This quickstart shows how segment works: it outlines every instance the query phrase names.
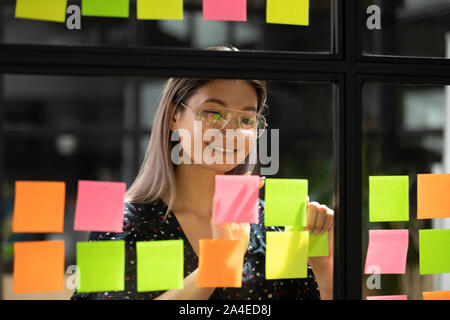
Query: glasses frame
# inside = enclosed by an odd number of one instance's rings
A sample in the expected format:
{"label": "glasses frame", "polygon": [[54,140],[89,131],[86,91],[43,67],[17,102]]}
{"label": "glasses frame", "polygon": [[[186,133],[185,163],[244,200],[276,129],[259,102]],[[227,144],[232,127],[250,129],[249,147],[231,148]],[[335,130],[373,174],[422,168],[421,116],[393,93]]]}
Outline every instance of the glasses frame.
{"label": "glasses frame", "polygon": [[[257,136],[255,140],[259,138],[261,136],[268,126],[266,118],[261,114],[259,113],[256,114],[263,119],[264,123],[264,125],[262,129],[258,128],[256,129],[257,131]],[[185,104],[183,102],[179,102],[179,104],[188,109],[192,112],[198,116],[199,116],[200,112],[198,112],[189,107]],[[223,108],[223,109],[228,110],[235,113],[240,112],[247,112],[245,111],[239,111],[224,107]],[[218,130],[222,130],[226,128],[231,122],[231,120],[230,120],[222,127]],[[201,112],[203,110],[202,108]]]}

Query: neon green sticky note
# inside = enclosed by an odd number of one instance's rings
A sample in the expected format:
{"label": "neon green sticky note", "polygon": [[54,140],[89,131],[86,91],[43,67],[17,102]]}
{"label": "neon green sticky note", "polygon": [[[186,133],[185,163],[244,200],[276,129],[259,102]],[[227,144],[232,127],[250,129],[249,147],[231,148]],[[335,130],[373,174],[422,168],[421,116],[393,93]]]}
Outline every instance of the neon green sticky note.
{"label": "neon green sticky note", "polygon": [[369,221],[372,222],[400,221],[409,221],[409,176],[371,176],[369,179]]}
{"label": "neon green sticky note", "polygon": [[15,14],[15,18],[19,18],[39,20],[58,22],[65,22],[66,18],[67,0],[17,0]]}
{"label": "neon green sticky note", "polygon": [[312,257],[327,256],[329,255],[328,248],[328,232],[326,232],[322,234],[309,234],[309,242],[308,253],[308,257]]}
{"label": "neon green sticky note", "polygon": [[[328,247],[328,232],[321,234],[316,234],[307,232],[310,233],[309,234],[308,257],[329,256]],[[285,232],[300,231],[304,231],[306,227],[300,226],[285,226]]]}
{"label": "neon green sticky note", "polygon": [[431,229],[427,230],[419,230],[419,260],[420,274],[450,273],[450,229]]}
{"label": "neon green sticky note", "polygon": [[161,20],[165,19],[174,20],[183,20],[183,0],[137,0],[137,19],[152,19]]}
{"label": "neon green sticky note", "polygon": [[265,216],[264,220],[265,226],[283,226],[287,225],[292,226],[306,226],[306,214],[308,187],[308,181],[301,179],[273,179],[268,178],[265,183]]}
{"label": "neon green sticky note", "polygon": [[307,231],[284,232],[268,231],[266,234],[266,279],[282,279],[307,278],[307,263],[309,236]]}
{"label": "neon green sticky note", "polygon": [[266,19],[267,23],[283,24],[294,25],[300,25],[309,26],[309,0],[267,0],[266,9]]}
{"label": "neon green sticky note", "polygon": [[111,241],[103,240],[105,241],[85,242],[77,242],[77,264],[79,272],[77,272],[77,292],[124,291],[125,263],[125,241],[121,240],[115,240]]}
{"label": "neon green sticky note", "polygon": [[181,289],[185,286],[183,282],[184,276],[184,271],[183,240],[169,240],[136,242],[137,268],[137,291],[139,292],[168,290],[173,289]]}
{"label": "neon green sticky note", "polygon": [[129,0],[82,0],[82,15],[85,16],[110,17],[129,18]]}

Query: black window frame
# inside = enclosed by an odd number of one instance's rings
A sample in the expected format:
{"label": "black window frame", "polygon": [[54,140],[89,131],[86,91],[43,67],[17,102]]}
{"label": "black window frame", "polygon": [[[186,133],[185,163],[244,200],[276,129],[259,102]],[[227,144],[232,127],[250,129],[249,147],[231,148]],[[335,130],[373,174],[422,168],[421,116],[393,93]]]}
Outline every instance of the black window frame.
{"label": "black window frame", "polygon": [[[259,79],[286,81],[325,81],[334,83],[333,128],[334,186],[335,231],[334,266],[334,299],[360,300],[362,296],[362,223],[362,91],[365,82],[450,85],[450,59],[402,57],[363,55],[361,41],[362,28],[366,25],[362,20],[360,0],[334,0],[331,11],[332,21],[332,52],[328,54],[319,53],[241,52],[217,52],[192,49],[132,48],[22,45],[0,44],[0,75],[13,74],[143,77],[193,77]],[[139,107],[135,106],[135,129],[118,132],[111,128],[111,133],[132,136],[134,143],[136,168],[138,168],[140,139],[145,131],[139,127]],[[23,132],[13,128],[5,129],[3,107],[0,111],[0,155],[4,158],[4,137],[9,135],[26,134],[42,134],[33,129]],[[3,162],[0,166],[0,182],[4,181],[4,167]],[[0,275],[2,266],[0,255]],[[3,98],[0,90],[0,103]],[[0,202],[4,196],[0,194]]]}

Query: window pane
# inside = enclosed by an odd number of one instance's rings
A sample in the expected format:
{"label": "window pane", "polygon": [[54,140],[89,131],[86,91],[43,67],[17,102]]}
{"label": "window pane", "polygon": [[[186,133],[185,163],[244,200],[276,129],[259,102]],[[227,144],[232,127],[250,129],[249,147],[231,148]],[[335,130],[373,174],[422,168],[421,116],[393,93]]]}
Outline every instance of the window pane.
{"label": "window pane", "polygon": [[[4,288],[5,298],[19,298],[12,291],[13,241],[65,239],[66,248],[66,269],[75,263],[75,242],[87,240],[87,232],[73,231],[73,224],[78,180],[124,181],[129,188],[143,163],[155,112],[159,105],[164,84],[168,79],[156,78],[128,78],[19,75],[2,75],[2,106],[4,111],[3,146],[4,153],[3,164],[4,169],[2,235],[3,244]],[[255,173],[260,173],[272,166],[274,172],[263,174],[268,178],[309,179],[309,198],[333,208],[333,177],[332,116],[334,84],[317,82],[268,81],[268,109],[265,113],[269,126],[267,132],[267,153],[263,155],[270,161],[263,164],[258,152],[260,162]],[[18,180],[53,180],[66,182],[66,206],[64,234],[12,234],[12,217],[14,206],[14,183]],[[19,295],[21,299],[68,298],[72,291],[66,288],[64,293]],[[272,135],[275,128],[279,130],[279,136]],[[264,188],[259,195],[264,200]]]}
{"label": "window pane", "polygon": [[[70,30],[62,23],[14,19],[15,1],[9,0],[0,2],[0,15],[4,30],[0,34],[0,43],[21,44],[34,44],[96,46],[110,46],[191,48],[202,49],[210,46],[232,44],[240,49],[268,51],[296,51],[328,53],[334,51],[331,47],[331,2],[336,0],[315,0],[310,3],[310,26],[296,26],[273,24],[266,23],[266,0],[248,0],[247,21],[243,22],[203,20],[203,13],[202,0],[184,0],[184,20],[136,20],[136,0],[131,0],[130,13],[130,18],[107,18],[81,17],[81,30]],[[69,0],[69,4],[80,5],[80,1]]]}
{"label": "window pane", "polygon": [[[363,98],[363,212],[362,222],[363,242],[363,262],[364,266],[368,245],[368,231],[379,229],[409,229],[409,246],[407,260],[406,274],[381,274],[380,288],[369,286],[373,279],[370,275],[363,275],[363,297],[383,295],[407,295],[409,299],[422,299],[422,292],[429,291],[448,290],[450,283],[449,274],[441,274],[419,275],[419,230],[428,229],[450,229],[450,218],[432,219],[417,219],[417,174],[432,173],[450,173],[450,143],[448,132],[450,125],[448,114],[450,106],[450,86],[426,85],[402,85],[384,84],[371,82],[364,85]],[[369,222],[369,176],[391,176],[394,175],[409,176],[409,221],[389,222]]]}
{"label": "window pane", "polygon": [[[446,0],[382,0],[378,1],[372,0],[361,0],[362,34],[362,49],[364,54],[407,56],[428,57],[441,58],[450,57],[450,26],[448,22],[450,19],[450,1]],[[369,29],[367,23],[373,25],[374,10],[367,14],[368,7],[374,5],[381,10],[381,29]]]}

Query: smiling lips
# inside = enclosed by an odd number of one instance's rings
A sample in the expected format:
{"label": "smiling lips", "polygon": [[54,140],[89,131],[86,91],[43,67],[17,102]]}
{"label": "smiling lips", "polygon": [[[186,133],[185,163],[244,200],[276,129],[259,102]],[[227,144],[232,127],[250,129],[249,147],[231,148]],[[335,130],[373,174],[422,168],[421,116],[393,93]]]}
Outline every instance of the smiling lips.
{"label": "smiling lips", "polygon": [[210,144],[207,146],[209,146],[215,150],[223,153],[233,153],[237,151],[238,150],[232,149],[228,149],[220,147]]}

